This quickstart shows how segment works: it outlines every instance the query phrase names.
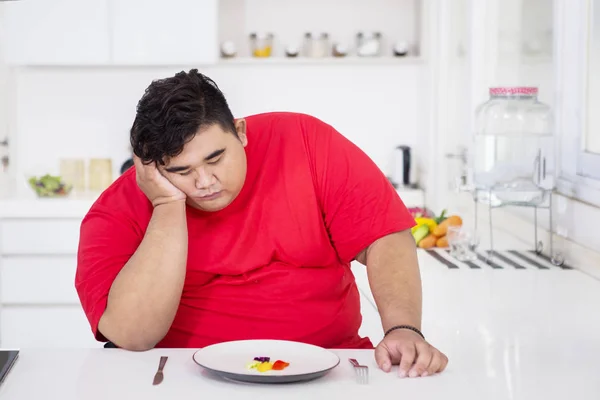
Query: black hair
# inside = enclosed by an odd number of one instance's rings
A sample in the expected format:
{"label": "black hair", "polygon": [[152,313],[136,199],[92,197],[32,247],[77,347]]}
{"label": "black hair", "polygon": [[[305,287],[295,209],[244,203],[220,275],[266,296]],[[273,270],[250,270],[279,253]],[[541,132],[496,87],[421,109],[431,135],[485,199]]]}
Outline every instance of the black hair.
{"label": "black hair", "polygon": [[172,77],[153,81],[145,91],[137,106],[135,119],[130,132],[130,140],[133,152],[137,156],[146,164],[155,163],[164,165],[165,158],[175,157],[182,152],[185,144],[192,139],[199,130],[217,124],[225,131],[237,135],[232,113],[223,94],[214,81],[201,73],[197,69],[193,69],[188,72],[181,71]]}

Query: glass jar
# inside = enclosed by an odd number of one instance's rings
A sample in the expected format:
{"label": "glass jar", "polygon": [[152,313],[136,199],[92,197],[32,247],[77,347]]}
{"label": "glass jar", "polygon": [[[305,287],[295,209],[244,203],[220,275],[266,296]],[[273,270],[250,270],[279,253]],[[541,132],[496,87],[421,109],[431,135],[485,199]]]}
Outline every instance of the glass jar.
{"label": "glass jar", "polygon": [[537,100],[538,89],[534,87],[499,87],[490,89],[490,98],[476,109],[476,131],[474,137],[473,166],[473,181],[478,201],[498,206],[507,204],[532,206],[544,203],[555,184],[555,164],[553,122],[552,112],[549,106]]}
{"label": "glass jar", "polygon": [[251,33],[250,36],[251,47],[253,56],[259,58],[266,58],[271,56],[273,48],[273,43],[274,37],[272,33]]}
{"label": "glass jar", "polygon": [[113,181],[112,176],[112,160],[110,159],[95,158],[90,160],[88,169],[89,177],[88,183],[90,191],[103,191],[111,185]]}
{"label": "glass jar", "polygon": [[361,57],[372,57],[379,56],[381,51],[381,42],[382,36],[380,32],[359,32],[356,37],[357,43],[357,55]]}
{"label": "glass jar", "polygon": [[85,163],[83,159],[60,159],[60,175],[63,180],[67,183],[71,185],[75,191],[81,192],[85,191]]}
{"label": "glass jar", "polygon": [[328,56],[330,50],[329,43],[329,35],[326,33],[314,33],[307,32],[305,35],[304,48],[304,52],[306,57],[315,58],[319,58]]}

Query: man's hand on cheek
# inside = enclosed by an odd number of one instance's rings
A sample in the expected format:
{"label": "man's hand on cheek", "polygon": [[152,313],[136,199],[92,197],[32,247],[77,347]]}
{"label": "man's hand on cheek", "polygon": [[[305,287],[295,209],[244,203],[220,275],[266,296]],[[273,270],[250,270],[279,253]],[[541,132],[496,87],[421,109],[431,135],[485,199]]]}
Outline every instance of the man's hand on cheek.
{"label": "man's hand on cheek", "polygon": [[146,165],[136,156],[134,156],[134,163],[136,170],[136,176],[137,184],[150,201],[154,207],[164,204],[186,200],[186,195],[172,184],[166,177],[162,175],[154,163]]}
{"label": "man's hand on cheek", "polygon": [[380,368],[386,372],[390,372],[392,365],[399,365],[398,372],[400,377],[415,377],[432,375],[436,373],[441,372],[446,368],[449,359],[441,352],[427,342],[418,333],[405,329],[398,329],[391,332],[380,342],[375,351],[375,355],[376,361]]}

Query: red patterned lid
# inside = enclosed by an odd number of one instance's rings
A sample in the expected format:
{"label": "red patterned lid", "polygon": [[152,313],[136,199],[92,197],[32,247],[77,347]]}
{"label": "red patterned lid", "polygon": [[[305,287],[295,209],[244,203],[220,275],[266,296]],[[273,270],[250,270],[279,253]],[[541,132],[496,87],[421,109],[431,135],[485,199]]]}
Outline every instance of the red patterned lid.
{"label": "red patterned lid", "polygon": [[489,90],[490,95],[538,95],[538,87],[494,87]]}

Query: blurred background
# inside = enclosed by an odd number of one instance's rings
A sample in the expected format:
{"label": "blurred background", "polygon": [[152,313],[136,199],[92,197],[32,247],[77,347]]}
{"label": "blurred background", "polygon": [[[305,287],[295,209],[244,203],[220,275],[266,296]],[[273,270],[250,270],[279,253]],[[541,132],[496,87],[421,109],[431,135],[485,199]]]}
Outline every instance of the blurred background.
{"label": "blurred background", "polygon": [[[482,248],[490,249],[493,230],[508,232],[551,258],[558,252],[562,260],[598,275],[600,240],[593,227],[600,225],[600,36],[600,0],[169,0],[0,0],[0,252],[2,321],[0,335],[3,344],[23,343],[19,336],[60,319],[74,331],[68,342],[91,341],[72,287],[79,224],[96,197],[130,165],[129,133],[138,100],[152,80],[196,67],[218,83],[237,117],[268,111],[307,112],[329,123],[364,150],[387,175],[409,207],[425,209],[438,216],[445,209],[462,216],[468,226],[486,227],[478,234]],[[501,181],[505,190],[514,190],[513,171],[524,166],[532,174],[549,174],[544,186],[536,180],[541,197],[495,197],[489,186],[478,186],[477,171],[493,172],[493,186]],[[536,94],[500,96],[499,108],[491,109],[490,88],[537,88]],[[65,336],[57,333],[55,337],[29,336],[24,344],[61,343]],[[510,130],[503,122],[525,121],[510,140],[496,139]],[[27,276],[39,277],[25,288],[19,283]],[[545,149],[543,160],[527,150]],[[500,168],[510,158],[510,170]],[[478,196],[479,188],[491,196]]]}

